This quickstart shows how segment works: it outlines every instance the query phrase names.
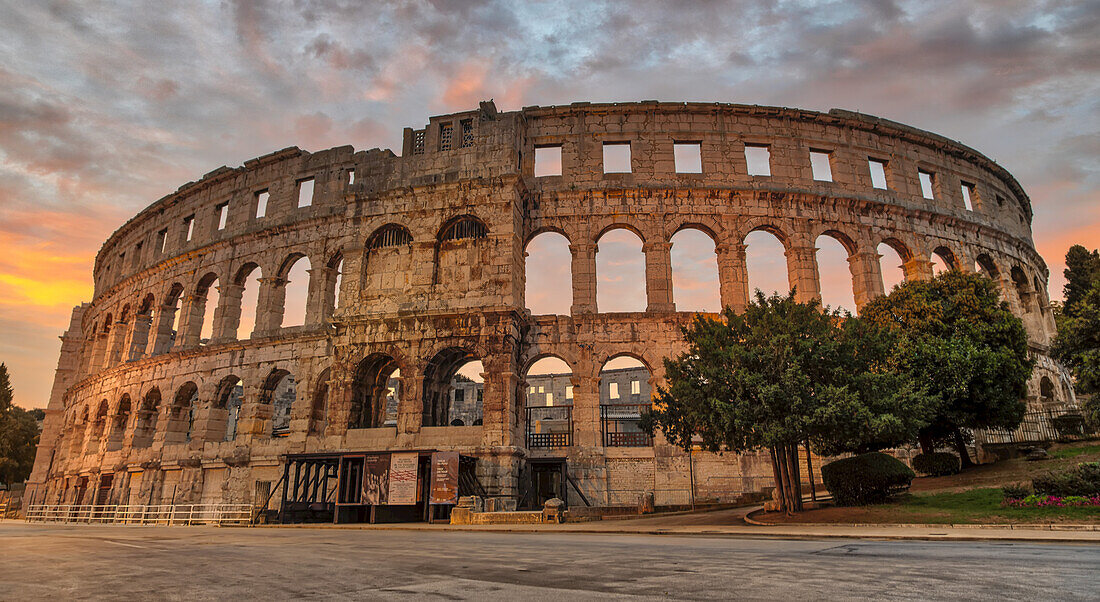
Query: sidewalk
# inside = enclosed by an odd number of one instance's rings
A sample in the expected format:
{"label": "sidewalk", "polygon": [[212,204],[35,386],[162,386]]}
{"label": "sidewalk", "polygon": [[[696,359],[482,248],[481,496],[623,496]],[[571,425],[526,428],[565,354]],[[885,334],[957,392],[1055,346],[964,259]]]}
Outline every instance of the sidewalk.
{"label": "sidewalk", "polygon": [[428,524],[422,523],[327,525],[308,524],[300,525],[270,525],[271,528],[324,528],[379,530],[411,530],[564,534],[636,534],[690,536],[714,536],[801,539],[850,538],[877,540],[974,541],[1049,543],[1100,544],[1100,533],[1095,525],[877,525],[751,525],[744,522],[744,516],[760,507],[743,507],[719,511],[560,524],[495,525],[468,525]]}

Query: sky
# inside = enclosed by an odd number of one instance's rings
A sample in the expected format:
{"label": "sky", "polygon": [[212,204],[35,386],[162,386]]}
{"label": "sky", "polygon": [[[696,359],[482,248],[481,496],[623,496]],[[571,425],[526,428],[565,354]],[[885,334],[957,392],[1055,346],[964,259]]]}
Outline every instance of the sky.
{"label": "sky", "polygon": [[[427,1],[362,3],[353,1],[130,3],[0,0],[0,350],[0,360],[9,366],[18,405],[40,408],[46,404],[60,345],[73,306],[91,298],[94,254],[110,233],[148,204],[221,165],[232,165],[291,145],[314,151],[344,144],[399,149],[402,127],[422,127],[431,115],[471,109],[491,97],[501,110],[584,101],[712,101],[789,106],[824,111],[836,107],[877,115],[945,135],[982,151],[1015,175],[1033,200],[1035,243],[1051,269],[1051,296],[1060,297],[1064,253],[1073,242],[1100,248],[1100,2],[951,2],[871,0],[860,2],[522,2]],[[676,299],[706,304],[706,276],[681,276]],[[630,268],[631,240],[601,244],[602,261]],[[705,246],[674,242],[673,253],[706,261]],[[749,247],[750,263],[765,243]]]}

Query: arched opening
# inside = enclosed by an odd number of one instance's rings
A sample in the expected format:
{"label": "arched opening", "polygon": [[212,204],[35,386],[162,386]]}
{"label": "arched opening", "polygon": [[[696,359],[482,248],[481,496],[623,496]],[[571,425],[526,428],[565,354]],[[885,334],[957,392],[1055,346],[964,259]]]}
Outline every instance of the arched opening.
{"label": "arched opening", "polygon": [[261,391],[260,404],[271,406],[271,437],[286,436],[289,432],[291,411],[296,397],[296,385],[294,376],[288,371],[280,369],[275,369],[269,374]]}
{"label": "arched opening", "polygon": [[650,373],[646,365],[636,358],[628,355],[620,355],[607,360],[599,372],[600,388],[600,402],[601,428],[603,438],[603,444],[608,447],[644,447],[652,444],[652,438],[640,428],[641,414],[651,408]]}
{"label": "arched opening", "polygon": [[484,370],[482,363],[472,352],[454,346],[437,353],[428,363],[425,369],[424,378],[422,426],[476,426],[482,424],[482,409],[484,381],[482,374]]}
{"label": "arched opening", "polygon": [[694,228],[684,228],[674,234],[670,241],[672,245],[670,252],[671,258],[673,289],[673,299],[678,311],[715,312],[721,311],[721,303],[716,248],[713,238],[704,231]]}
{"label": "arched opening", "polygon": [[572,300],[572,277],[571,270],[572,258],[568,239],[562,234],[555,232],[543,232],[530,239],[525,250],[525,306],[534,315],[570,315]]}
{"label": "arched opening", "polygon": [[131,400],[129,394],[123,394],[119,401],[114,417],[111,421],[110,430],[107,443],[107,451],[114,451],[121,449],[125,434],[125,430],[127,426],[131,412]]}
{"label": "arched opening", "polygon": [[233,374],[223,378],[218,385],[214,408],[219,422],[215,422],[212,429],[216,433],[220,433],[223,441],[231,441],[236,438],[243,395],[243,386],[239,378]]}
{"label": "arched opening", "polygon": [[136,360],[145,355],[151,355],[153,351],[151,344],[155,337],[150,337],[150,331],[155,321],[155,299],[153,293],[148,293],[143,299],[134,320],[134,332],[131,343],[129,360]]}
{"label": "arched opening", "polygon": [[352,386],[352,406],[348,428],[373,428],[396,425],[399,399],[402,394],[401,388],[400,371],[394,358],[385,354],[377,353],[364,358],[357,367]]}
{"label": "arched opening", "polygon": [[328,397],[330,374],[330,369],[326,368],[318,377],[315,386],[310,408],[310,415],[308,429],[308,434],[315,435],[323,433],[327,424],[326,411]]}
{"label": "arched opening", "polygon": [[328,278],[326,285],[325,318],[331,317],[336,308],[341,307],[342,299],[341,295],[343,264],[342,254],[338,253],[328,262]]}
{"label": "arched opening", "polygon": [[149,390],[143,398],[135,420],[132,447],[137,448],[150,447],[156,431],[161,401],[161,395],[159,389],[155,387]]}
{"label": "arched opening", "polygon": [[108,416],[108,400],[102,399],[97,406],[88,438],[87,453],[95,453],[97,450],[106,433],[106,429]]}
{"label": "arched opening", "polygon": [[79,455],[82,453],[88,429],[88,408],[83,406],[73,418],[74,422],[70,432],[71,437],[69,450],[71,455]]}
{"label": "arched opening", "polygon": [[572,370],[564,360],[555,356],[547,356],[536,361],[529,366],[525,375],[526,389],[524,396],[526,400],[526,442],[528,448],[548,448],[567,447],[573,445],[573,424],[572,420],[573,398]]}
{"label": "arched opening", "polygon": [[375,231],[368,239],[366,244],[363,289],[369,300],[384,298],[392,302],[398,297],[408,292],[413,269],[412,262],[412,234],[404,227],[397,224],[388,224]]}
{"label": "arched opening", "polygon": [[834,235],[824,234],[817,238],[815,242],[819,281],[819,288],[822,305],[834,309],[839,309],[853,314],[857,312],[854,298],[854,286],[849,259],[852,246],[850,241],[842,241]]}
{"label": "arched opening", "polygon": [[1022,308],[1026,312],[1032,311],[1032,296],[1028,284],[1028,280],[1023,270],[1018,266],[1013,266],[1010,272],[1010,276],[1014,286]]}
{"label": "arched opening", "polygon": [[597,241],[596,266],[597,294],[597,307],[599,312],[644,312],[648,305],[646,282],[645,259],[642,250],[642,240],[637,234],[623,227],[617,227],[604,233]]}
{"label": "arched opening", "polygon": [[960,265],[952,251],[946,247],[940,246],[935,249],[930,257],[933,275],[937,275],[948,270],[958,270]]}
{"label": "arched opening", "polygon": [[988,254],[979,254],[975,260],[975,272],[991,279],[996,285],[998,291],[1002,293],[1003,299],[1003,292],[1000,272],[996,264]]}
{"label": "arched opening", "polygon": [[178,333],[178,326],[181,314],[182,298],[184,291],[183,285],[174,282],[167,293],[161,306],[161,314],[158,320],[158,325],[155,343],[154,353],[159,354],[168,352],[174,346]]}
{"label": "arched opening", "polygon": [[200,344],[207,345],[213,337],[214,331],[214,315],[220,300],[220,294],[218,289],[219,283],[217,274],[209,273],[201,279],[196,290],[195,303],[203,305],[201,324],[199,330],[199,338]]}
{"label": "arched opening", "polygon": [[168,443],[188,442],[192,439],[198,395],[198,388],[195,383],[189,381],[178,389],[173,401],[169,417],[168,431],[164,441]]}
{"label": "arched opening", "polygon": [[282,280],[284,289],[284,294],[281,327],[294,327],[304,325],[306,320],[311,264],[307,257],[299,255],[295,258],[288,259],[284,269]]}
{"label": "arched opening", "polygon": [[481,295],[492,278],[492,246],[488,238],[488,229],[482,221],[472,216],[463,216],[450,220],[440,231],[436,248],[435,271],[433,275],[433,284],[446,284],[450,293],[460,298],[465,297],[471,299]]}
{"label": "arched opening", "polygon": [[248,264],[240,270],[235,283],[243,287],[241,291],[239,319],[235,337],[239,340],[247,340],[251,337],[256,328],[257,312],[260,284],[262,273],[261,269],[256,264]]}
{"label": "arched opening", "polygon": [[889,293],[896,287],[905,282],[905,270],[904,266],[906,259],[902,252],[894,245],[888,242],[883,242],[878,245],[877,250],[879,257],[880,272],[882,279],[884,292]]}
{"label": "arched opening", "polygon": [[1055,402],[1055,389],[1053,383],[1049,377],[1043,376],[1040,381],[1040,402],[1044,404],[1049,404]]}
{"label": "arched opening", "polygon": [[749,294],[751,299],[758,289],[766,295],[778,294],[787,295],[791,289],[786,260],[786,250],[780,239],[773,233],[763,230],[756,230],[749,233],[744,240],[746,259],[746,268]]}

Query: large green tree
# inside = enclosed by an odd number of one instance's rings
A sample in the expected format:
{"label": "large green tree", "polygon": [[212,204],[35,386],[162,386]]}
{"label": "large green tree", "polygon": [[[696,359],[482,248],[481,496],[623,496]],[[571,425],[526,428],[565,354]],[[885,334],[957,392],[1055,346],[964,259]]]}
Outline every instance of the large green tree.
{"label": "large green tree", "polygon": [[1074,378],[1075,389],[1079,393],[1093,396],[1091,413],[1097,413],[1100,389],[1100,253],[1095,250],[1090,252],[1080,245],[1074,245],[1066,254],[1067,268],[1064,272],[1067,282],[1064,291],[1065,303],[1056,314],[1058,333],[1053,346],[1053,355],[1068,367]]}
{"label": "large green tree", "polygon": [[13,391],[5,363],[0,363],[0,483],[7,484],[23,482],[30,475],[34,460],[39,436],[37,423],[32,413],[12,404]]}
{"label": "large green tree", "polygon": [[938,399],[935,415],[920,432],[918,439],[924,452],[931,452],[937,443],[950,442],[956,446],[964,465],[973,465],[965,446],[966,430],[985,428],[1015,429],[1021,422],[1025,409],[1023,399],[1034,362],[1028,353],[1026,332],[1022,323],[999,297],[997,285],[988,277],[951,270],[943,273],[928,281],[911,281],[896,287],[892,292],[869,303],[861,311],[862,320],[893,333],[896,343],[891,363],[923,386]]}
{"label": "large green tree", "polygon": [[802,506],[798,446],[808,441],[818,453],[858,452],[889,447],[913,439],[932,411],[925,393],[903,374],[892,371],[883,357],[893,343],[877,331],[863,327],[857,319],[822,310],[818,303],[801,304],[792,295],[766,297],[760,292],[742,315],[726,308],[720,320],[698,315],[683,331],[689,349],[675,359],[665,358],[666,387],[658,387],[653,411],[644,417],[643,426],[651,432],[659,428],[671,443],[689,450],[696,442],[709,451],[747,452],[768,449],[779,499],[784,511],[799,511]]}

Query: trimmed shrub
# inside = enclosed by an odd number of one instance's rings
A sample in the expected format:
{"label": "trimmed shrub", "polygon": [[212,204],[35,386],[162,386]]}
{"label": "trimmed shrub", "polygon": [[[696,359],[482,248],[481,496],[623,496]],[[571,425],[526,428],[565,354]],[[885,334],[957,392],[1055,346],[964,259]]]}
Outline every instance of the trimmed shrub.
{"label": "trimmed shrub", "polygon": [[824,486],[833,496],[835,502],[841,506],[863,505],[883,502],[894,494],[908,489],[915,474],[910,468],[892,456],[879,452],[871,452],[849,458],[838,460],[822,466],[821,473]]}
{"label": "trimmed shrub", "polygon": [[1001,488],[1004,500],[1021,500],[1031,495],[1031,488],[1021,483],[1005,485]]}
{"label": "trimmed shrub", "polygon": [[1069,496],[1095,496],[1100,495],[1100,462],[1080,463],[1075,469],[1059,472],[1053,472],[1033,478],[1032,484],[1036,494],[1042,496],[1064,497]]}
{"label": "trimmed shrub", "polygon": [[918,454],[912,458],[912,465],[914,470],[920,473],[931,476],[941,476],[957,474],[961,468],[960,458],[955,454],[944,452],[934,452],[927,454]]}

